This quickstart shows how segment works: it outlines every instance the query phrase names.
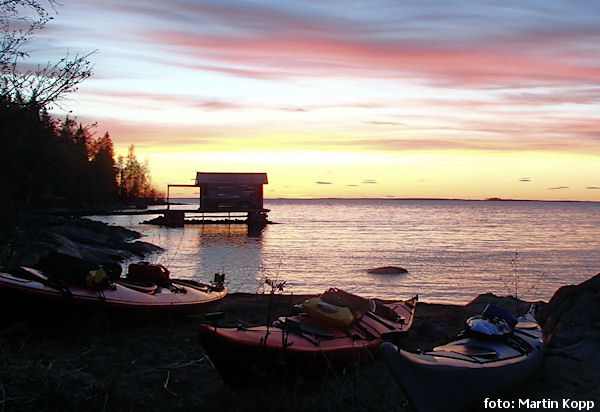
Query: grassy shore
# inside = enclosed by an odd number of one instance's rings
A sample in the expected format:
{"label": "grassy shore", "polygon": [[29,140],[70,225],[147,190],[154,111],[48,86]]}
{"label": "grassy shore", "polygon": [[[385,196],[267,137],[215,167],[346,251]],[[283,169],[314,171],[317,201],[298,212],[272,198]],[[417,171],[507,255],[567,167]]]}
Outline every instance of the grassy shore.
{"label": "grassy shore", "polygon": [[[51,410],[134,411],[195,410],[235,411],[251,410],[274,411],[326,410],[331,411],[402,411],[410,409],[401,390],[395,383],[384,365],[380,362],[352,373],[298,378],[290,384],[267,380],[248,387],[230,388],[222,382],[200,344],[197,333],[203,314],[180,318],[148,318],[135,320],[119,319],[102,314],[57,318],[48,312],[32,318],[16,320],[5,311],[0,334],[0,411]],[[528,397],[538,399],[566,396],[590,399],[597,396],[597,379],[569,379],[568,374],[582,373],[581,362],[559,356],[550,356],[543,367],[527,382],[503,399]],[[481,299],[470,305],[464,306],[418,303],[414,327],[402,345],[409,350],[426,349],[445,342],[459,332],[466,318],[479,311],[485,302]],[[220,323],[225,326],[233,326],[241,322],[254,324],[266,322],[268,295],[231,294],[211,307],[209,311],[223,311],[227,315]],[[284,315],[292,304],[302,302],[307,296],[274,295],[273,316]]]}
{"label": "grassy shore", "polygon": [[[198,326],[202,321],[202,314],[181,318],[165,318],[143,319],[133,322],[100,314],[80,319],[74,317],[66,324],[60,324],[45,316],[38,319],[6,322],[0,333],[0,410],[193,410],[278,410],[353,410],[358,404],[369,410],[381,410],[382,402],[386,402],[385,410],[402,410],[403,397],[384,368],[370,368],[354,374],[299,379],[292,384],[282,385],[275,381],[259,382],[257,386],[231,389],[223,383],[204,352],[197,335]],[[248,323],[265,323],[268,297],[261,295],[232,294],[210,309],[227,312],[223,325],[234,325],[241,321]],[[289,296],[275,296],[273,311],[275,316],[285,314],[290,303]],[[305,296],[291,297],[293,303],[303,302]]]}

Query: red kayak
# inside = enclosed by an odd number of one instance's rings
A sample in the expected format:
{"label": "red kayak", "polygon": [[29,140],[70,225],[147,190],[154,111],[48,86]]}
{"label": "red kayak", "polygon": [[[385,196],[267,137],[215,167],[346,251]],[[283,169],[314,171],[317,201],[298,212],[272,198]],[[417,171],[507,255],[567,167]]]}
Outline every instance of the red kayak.
{"label": "red kayak", "polygon": [[[369,363],[379,354],[379,345],[386,341],[393,341],[406,334],[413,322],[417,297],[402,301],[387,302],[362,298],[337,289],[331,289],[319,298],[317,305],[321,305],[322,314],[314,315],[314,298],[304,303],[299,315],[280,319],[270,326],[222,328],[206,324],[201,325],[199,334],[203,345],[212,362],[226,381],[237,383],[252,379],[252,373],[270,373],[274,369],[287,375],[307,371],[323,371],[329,369],[338,371],[352,364]],[[370,305],[362,310],[350,307],[350,312],[354,312],[355,319],[347,326],[343,326],[339,317],[332,321],[325,318],[330,314],[336,316],[345,310],[335,311],[336,307],[346,309],[339,300],[324,298],[327,293],[344,297],[363,299]],[[328,300],[323,303],[320,299]]]}
{"label": "red kayak", "polygon": [[0,290],[4,296],[18,304],[32,304],[45,309],[66,304],[73,305],[83,309],[104,308],[111,312],[146,313],[170,313],[185,314],[195,312],[209,304],[222,298],[227,294],[227,288],[221,283],[204,283],[187,280],[172,280],[170,286],[166,287],[147,281],[136,279],[118,279],[106,287],[100,289],[87,287],[48,277],[38,270],[30,268],[22,268],[12,273],[0,273]]}

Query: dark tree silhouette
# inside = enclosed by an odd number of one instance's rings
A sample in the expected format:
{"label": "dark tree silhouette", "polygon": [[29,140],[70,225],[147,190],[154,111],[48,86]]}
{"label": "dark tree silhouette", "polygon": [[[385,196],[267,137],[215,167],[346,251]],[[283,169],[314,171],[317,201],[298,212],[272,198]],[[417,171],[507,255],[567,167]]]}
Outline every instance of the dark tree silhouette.
{"label": "dark tree silhouette", "polygon": [[[0,191],[3,195],[0,199],[0,212],[6,217],[5,222],[20,211],[51,207],[84,207],[101,202],[107,204],[115,201],[116,187],[114,161],[105,159],[106,155],[112,156],[112,143],[108,135],[95,142],[89,125],[85,127],[68,117],[61,121],[54,120],[47,111],[50,106],[57,103],[67,94],[76,90],[77,85],[91,75],[91,67],[86,55],[51,63],[35,71],[21,70],[22,63],[30,56],[23,48],[37,30],[41,30],[52,17],[39,0],[0,0]],[[43,4],[53,8],[58,4],[53,0],[48,0]]]}
{"label": "dark tree silhouette", "polygon": [[62,59],[33,71],[21,70],[23,61],[29,57],[23,47],[37,30],[42,29],[52,18],[46,7],[54,8],[59,4],[54,0],[47,0],[43,3],[37,0],[0,0],[0,194],[0,227],[9,225],[20,212],[36,209],[46,209],[54,207],[76,209],[114,205],[118,200],[119,189],[124,200],[130,201],[138,197],[151,198],[157,195],[150,185],[150,174],[147,162],[138,163],[132,146],[126,160],[121,160],[119,176],[115,166],[113,144],[108,133],[97,139],[93,135],[93,126],[84,126],[68,116],[63,120],[55,120],[47,113],[52,105],[59,104],[64,96],[75,91],[78,84],[92,75],[89,54]]}
{"label": "dark tree silhouette", "polygon": [[113,143],[108,132],[97,140],[91,142],[89,150],[91,173],[90,180],[96,184],[96,189],[94,195],[96,203],[103,203],[107,200],[115,199],[117,195],[117,187],[116,185],[117,171],[114,159],[114,152]]}
{"label": "dark tree silhouette", "polygon": [[117,178],[119,190],[119,195],[122,200],[126,202],[134,202],[139,199],[143,199],[149,201],[154,201],[164,196],[152,187],[149,165],[147,161],[140,163],[137,159],[133,143],[129,148],[127,157],[118,156],[117,167],[119,174]]}

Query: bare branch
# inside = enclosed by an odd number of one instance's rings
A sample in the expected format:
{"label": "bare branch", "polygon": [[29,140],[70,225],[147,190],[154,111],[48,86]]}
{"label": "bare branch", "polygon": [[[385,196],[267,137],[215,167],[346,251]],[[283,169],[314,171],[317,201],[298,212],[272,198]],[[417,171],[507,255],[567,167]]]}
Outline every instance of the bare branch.
{"label": "bare branch", "polygon": [[[5,100],[39,109],[45,108],[52,104],[56,104],[62,100],[66,94],[76,91],[78,85],[92,75],[92,65],[88,58],[97,51],[82,55],[78,54],[73,58],[66,57],[55,63],[49,62],[45,67],[40,67],[35,71],[20,71],[19,62],[29,56],[26,52],[22,50],[23,45],[29,40],[36,30],[41,29],[52,17],[38,0],[0,0],[0,33],[2,37],[0,41],[0,96]],[[53,10],[57,4],[56,0],[45,0]]]}
{"label": "bare branch", "polygon": [[76,55],[73,59],[65,58],[54,64],[49,64],[36,72],[29,82],[28,87],[30,91],[29,102],[34,102],[43,107],[51,103],[58,103],[65,95],[76,91],[78,85],[92,75],[92,65],[88,58],[97,51],[84,55]]}

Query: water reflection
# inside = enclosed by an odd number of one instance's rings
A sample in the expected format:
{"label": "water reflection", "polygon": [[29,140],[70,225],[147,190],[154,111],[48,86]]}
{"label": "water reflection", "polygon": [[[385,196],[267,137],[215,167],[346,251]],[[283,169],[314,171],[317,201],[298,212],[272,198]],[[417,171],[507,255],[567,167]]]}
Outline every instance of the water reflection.
{"label": "water reflection", "polygon": [[[211,273],[222,272],[226,273],[228,285],[231,291],[242,290],[255,283],[259,286],[257,279],[263,266],[262,258],[263,244],[262,229],[258,232],[249,229],[248,225],[203,225],[196,228],[196,252],[194,256],[195,272],[200,273]],[[195,227],[189,225],[186,230]]]}
{"label": "water reflection", "polygon": [[217,224],[212,224],[210,225],[189,225],[185,228],[197,228],[198,240],[199,246],[205,247],[209,247],[215,244],[227,244],[241,246],[245,245],[254,241],[262,242],[262,231],[256,233],[250,231],[247,225],[237,224],[239,225]]}
{"label": "water reflection", "polygon": [[[582,281],[597,273],[600,266],[600,203],[422,201],[381,200],[271,200],[266,206],[271,209],[270,220],[280,223],[257,231],[244,225],[186,225],[185,230],[138,224],[129,216],[108,217],[110,223],[124,225],[147,235],[142,239],[167,249],[154,260],[165,264],[175,276],[202,279],[212,278],[215,272],[226,272],[232,291],[254,292],[260,284],[258,280],[264,275],[288,281],[286,291],[296,293],[318,293],[333,285],[356,293],[384,298],[404,298],[418,292],[423,300],[456,303],[466,303],[480,293],[506,293],[500,278],[511,271],[510,260],[516,250],[524,257],[518,271],[524,276],[537,276],[543,272],[544,279],[529,298],[548,300],[559,286]],[[402,266],[409,270],[409,274],[393,277],[377,277],[366,273],[366,269],[386,265]]]}

